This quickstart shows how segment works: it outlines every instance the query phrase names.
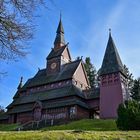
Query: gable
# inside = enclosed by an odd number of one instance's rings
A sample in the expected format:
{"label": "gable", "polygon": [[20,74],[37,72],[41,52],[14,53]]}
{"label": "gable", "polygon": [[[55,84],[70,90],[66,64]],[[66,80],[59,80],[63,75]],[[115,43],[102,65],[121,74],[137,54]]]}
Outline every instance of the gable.
{"label": "gable", "polygon": [[80,60],[78,60],[68,63],[64,64],[62,70],[58,73],[51,75],[46,75],[46,69],[39,70],[35,76],[33,78],[29,79],[28,80],[23,86],[21,89],[22,91],[28,89],[26,88],[33,87],[43,85],[52,83],[64,80],[71,79],[80,63]]}
{"label": "gable", "polygon": [[68,62],[72,59],[71,58],[68,48],[66,47],[63,52],[62,55],[62,59],[67,62]]}
{"label": "gable", "polygon": [[73,76],[74,79],[84,85],[84,87],[89,87],[90,86],[89,83],[86,73],[86,72],[82,63],[82,61],[77,68]]}
{"label": "gable", "polygon": [[47,55],[47,60],[57,57],[61,56],[66,46],[63,46],[63,47],[57,50],[52,49],[48,56]]}

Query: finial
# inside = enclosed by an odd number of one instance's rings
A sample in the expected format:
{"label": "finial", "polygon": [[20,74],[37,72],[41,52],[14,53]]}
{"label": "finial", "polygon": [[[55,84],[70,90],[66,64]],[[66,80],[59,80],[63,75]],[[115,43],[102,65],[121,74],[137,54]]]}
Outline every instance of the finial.
{"label": "finial", "polygon": [[109,28],[109,34],[111,37],[111,28]]}
{"label": "finial", "polygon": [[69,42],[67,42],[66,46],[70,45],[69,44]]}
{"label": "finial", "polygon": [[22,88],[22,84],[23,78],[22,76],[20,79],[20,82],[17,89],[18,89]]}
{"label": "finial", "polygon": [[22,83],[23,79],[23,77],[21,75],[20,83]]}
{"label": "finial", "polygon": [[60,9],[60,21],[62,17],[62,13]]}

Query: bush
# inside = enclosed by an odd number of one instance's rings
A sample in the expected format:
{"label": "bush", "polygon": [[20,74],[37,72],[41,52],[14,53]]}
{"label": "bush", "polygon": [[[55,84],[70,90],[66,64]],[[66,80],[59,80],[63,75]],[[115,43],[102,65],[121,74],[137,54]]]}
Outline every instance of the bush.
{"label": "bush", "polygon": [[117,127],[122,130],[140,130],[140,103],[137,102],[132,100],[133,101],[125,101],[125,103],[119,105],[118,110],[118,118],[116,122],[117,123]]}

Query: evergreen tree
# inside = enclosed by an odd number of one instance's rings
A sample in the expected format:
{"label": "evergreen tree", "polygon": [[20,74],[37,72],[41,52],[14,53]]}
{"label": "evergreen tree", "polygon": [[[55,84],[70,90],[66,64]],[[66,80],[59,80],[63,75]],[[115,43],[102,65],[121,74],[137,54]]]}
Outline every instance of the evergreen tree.
{"label": "evergreen tree", "polygon": [[133,74],[131,73],[126,65],[124,65],[124,69],[126,73],[128,80],[128,89],[130,93],[131,93],[134,82],[133,78]]}
{"label": "evergreen tree", "polygon": [[136,102],[138,101],[131,100],[129,101],[125,101],[125,103],[120,104],[118,108],[118,117],[116,123],[117,123],[117,127],[122,130],[140,130],[140,103]]}
{"label": "evergreen tree", "polygon": [[131,97],[135,100],[140,101],[140,78],[134,80],[134,84],[132,88],[131,95]]}
{"label": "evergreen tree", "polygon": [[89,78],[90,86],[93,88],[95,88],[97,84],[97,74],[96,69],[92,63],[91,62],[90,57],[86,57],[84,67],[85,65],[85,71],[86,69],[88,80]]}

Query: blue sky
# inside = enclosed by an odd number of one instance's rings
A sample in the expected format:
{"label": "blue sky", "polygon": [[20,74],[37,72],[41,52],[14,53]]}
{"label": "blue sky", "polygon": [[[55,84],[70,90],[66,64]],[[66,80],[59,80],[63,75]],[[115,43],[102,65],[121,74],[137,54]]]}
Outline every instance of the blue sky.
{"label": "blue sky", "polygon": [[117,47],[123,63],[127,65],[135,77],[136,79],[140,74],[140,58],[139,56],[140,50],[140,1],[138,0],[77,0],[46,0],[47,4],[47,9],[40,8],[37,13],[39,13],[40,17],[37,17],[35,21],[38,26],[36,28],[35,37],[30,44],[29,53],[26,58],[22,59],[17,62],[11,62],[4,64],[0,64],[1,69],[8,72],[8,75],[0,80],[0,105],[5,107],[11,102],[14,95],[17,89],[18,84],[21,76],[25,77],[23,78],[24,84],[27,79],[33,77],[38,70],[38,68],[46,68],[46,58],[48,54],[53,46],[54,41],[59,20],[60,9],[62,13],[62,20],[65,32],[65,40],[69,43],[69,47],[72,58],[74,59],[78,56],[84,56],[82,57],[90,56],[92,62],[98,70],[100,68],[108,39],[108,29],[111,28],[112,30],[112,35],[114,39],[116,46]]}

